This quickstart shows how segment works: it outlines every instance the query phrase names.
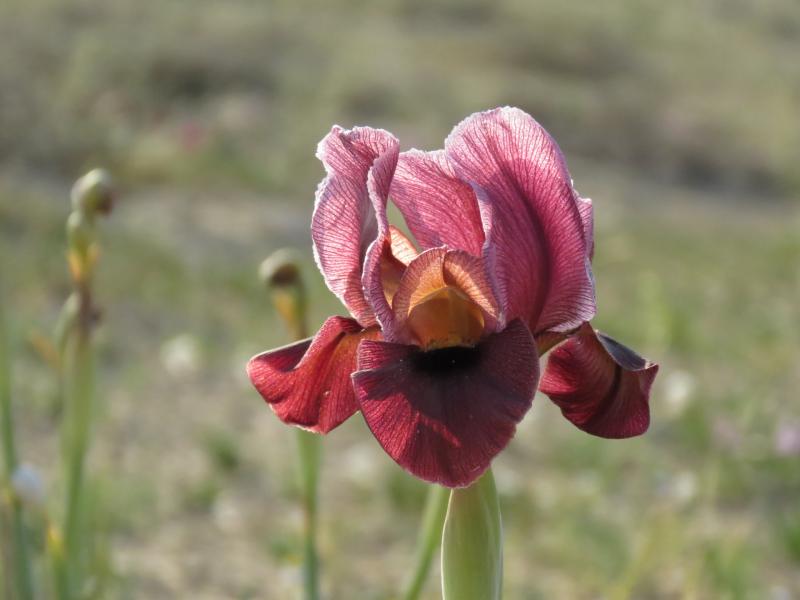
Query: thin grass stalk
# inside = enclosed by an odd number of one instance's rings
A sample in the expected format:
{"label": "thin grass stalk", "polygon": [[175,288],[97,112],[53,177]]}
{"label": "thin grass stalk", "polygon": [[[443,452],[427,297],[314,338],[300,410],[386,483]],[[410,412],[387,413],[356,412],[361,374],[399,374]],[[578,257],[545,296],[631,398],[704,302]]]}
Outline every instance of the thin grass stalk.
{"label": "thin grass stalk", "polygon": [[11,493],[10,482],[17,465],[17,460],[11,399],[11,370],[6,328],[1,297],[0,299],[0,431],[2,431],[2,447],[4,467],[3,488],[7,491],[10,516],[11,542],[10,560],[12,564],[10,569],[4,570],[4,577],[13,578],[16,595],[20,600],[32,600],[34,593],[29,547],[21,502]]}
{"label": "thin grass stalk", "polygon": [[427,579],[435,552],[439,546],[450,495],[450,489],[437,485],[430,484],[418,539],[415,566],[407,582],[401,600],[418,600]]}

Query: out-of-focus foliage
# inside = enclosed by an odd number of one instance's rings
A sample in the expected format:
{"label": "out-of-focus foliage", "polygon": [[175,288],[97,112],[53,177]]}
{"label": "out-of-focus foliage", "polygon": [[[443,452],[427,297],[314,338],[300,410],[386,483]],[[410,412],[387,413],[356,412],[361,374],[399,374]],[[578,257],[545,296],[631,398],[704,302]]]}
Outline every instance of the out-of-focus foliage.
{"label": "out-of-focus foliage", "polygon": [[[595,199],[599,325],[663,365],[653,393],[653,426],[645,437],[620,443],[594,439],[571,427],[542,396],[495,467],[506,533],[506,598],[792,598],[800,593],[800,217],[798,209],[800,138],[800,13],[794,0],[638,2],[479,1],[474,0],[281,2],[4,0],[0,5],[0,265],[16,356],[14,394],[22,456],[53,481],[58,445],[52,434],[58,411],[52,374],[35,340],[49,333],[70,283],[64,268],[64,220],[69,211],[69,182],[88,167],[107,166],[122,182],[123,192],[103,230],[103,256],[95,286],[104,313],[99,331],[98,440],[91,454],[92,490],[112,539],[116,598],[287,598],[300,581],[293,438],[248,385],[242,369],[250,354],[287,341],[256,272],[261,259],[277,247],[294,244],[305,254],[313,325],[342,310],[313,271],[308,230],[314,190],[323,173],[313,149],[333,123],[376,125],[398,134],[404,147],[437,148],[454,123],[474,110],[515,103],[536,116],[563,145],[579,191]],[[386,458],[357,416],[326,439],[320,517],[324,588],[330,598],[388,599],[409,570],[425,489]]]}
{"label": "out-of-focus foliage", "polygon": [[0,154],[71,172],[99,161],[135,178],[201,177],[218,180],[248,180],[259,187],[298,193],[307,189],[306,178],[316,178],[317,167],[309,150],[333,122],[381,122],[419,145],[438,145],[439,129],[476,110],[505,103],[519,105],[538,117],[568,150],[589,157],[624,162],[649,174],[697,183],[742,186],[757,192],[798,189],[797,160],[800,141],[797,107],[800,102],[800,13],[794,0],[716,0],[569,2],[554,0],[427,0],[271,2],[195,0],[191,3],[159,0],[58,2],[54,0],[6,0],[0,10]]}

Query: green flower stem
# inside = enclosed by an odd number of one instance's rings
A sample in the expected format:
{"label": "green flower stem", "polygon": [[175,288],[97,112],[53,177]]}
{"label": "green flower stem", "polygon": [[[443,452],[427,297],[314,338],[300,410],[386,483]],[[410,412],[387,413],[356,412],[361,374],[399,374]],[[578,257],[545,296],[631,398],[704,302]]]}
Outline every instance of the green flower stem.
{"label": "green flower stem", "polygon": [[418,600],[428,575],[433,557],[441,539],[441,535],[450,495],[450,489],[437,485],[430,485],[429,489],[418,541],[416,561],[415,567],[407,583],[402,600]]}
{"label": "green flower stem", "polygon": [[[78,327],[74,332],[74,337],[68,344],[65,358],[66,394],[65,437],[64,441],[67,490],[65,517],[63,529],[64,541],[64,557],[66,577],[59,592],[62,600],[74,598],[82,581],[82,552],[85,547],[84,532],[84,510],[85,460],[89,444],[93,407],[94,385],[94,356],[88,328]],[[62,589],[65,582],[67,589]]]}
{"label": "green flower stem", "polygon": [[[319,600],[319,559],[317,547],[318,497],[318,486],[322,448],[320,436],[304,430],[298,429],[296,433],[299,458],[300,480],[304,517],[303,540],[303,575],[305,600]],[[292,304],[294,308],[294,318],[287,322],[294,338],[299,340],[308,336],[305,314],[305,295],[301,282],[298,282],[297,289],[292,291]]]}
{"label": "green flower stem", "polygon": [[492,471],[488,470],[468,488],[452,489],[443,531],[442,548],[442,578],[443,600],[500,600],[502,593],[502,528],[499,503]]}
{"label": "green flower stem", "polygon": [[[0,305],[0,431],[2,435],[2,447],[4,467],[3,487],[8,488],[12,476],[17,466],[16,446],[15,446],[11,400],[11,370],[4,316]],[[33,596],[33,588],[28,540],[20,501],[11,494],[9,498],[10,509],[13,574],[5,570],[4,577],[13,577],[17,595],[20,600],[31,600]]]}
{"label": "green flower stem", "polygon": [[[318,486],[322,448],[320,435],[299,429],[296,433],[298,450],[302,501],[304,515],[303,542],[303,576],[305,600],[319,600],[319,560],[317,548],[318,494]],[[297,316],[290,325],[294,339],[304,339],[307,335],[307,327],[305,321],[305,307],[300,299],[297,299]],[[297,297],[303,298],[302,291]]]}
{"label": "green flower stem", "polygon": [[[317,548],[318,500],[318,487],[322,446],[320,437],[316,434],[303,430],[298,430],[296,435],[299,460],[299,474],[304,517],[303,530],[303,566],[304,600],[318,600],[320,595],[319,588],[319,557]],[[295,340],[305,339],[308,335],[307,316],[307,298],[296,256],[289,250],[279,250],[263,262],[260,269],[260,276],[269,290],[274,307]]]}
{"label": "green flower stem", "polygon": [[321,456],[321,440],[318,435],[302,430],[297,430],[297,439],[300,461],[300,468],[304,522],[303,566],[304,596],[305,600],[319,600],[319,563],[316,540],[317,536],[318,506],[318,485]]}

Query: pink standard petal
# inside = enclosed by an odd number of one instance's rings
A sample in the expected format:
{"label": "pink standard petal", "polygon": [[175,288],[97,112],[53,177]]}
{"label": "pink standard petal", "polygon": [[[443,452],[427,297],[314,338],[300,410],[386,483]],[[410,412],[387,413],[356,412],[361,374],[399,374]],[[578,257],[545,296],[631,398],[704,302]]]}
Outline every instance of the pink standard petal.
{"label": "pink standard petal", "polygon": [[648,429],[650,420],[649,397],[651,387],[658,370],[658,365],[648,361],[623,345],[595,330],[587,323],[572,337],[551,352],[541,383],[540,391],[548,395],[561,409],[565,417],[579,428],[591,434],[606,438],[626,438],[640,435]]}
{"label": "pink standard petal", "polygon": [[472,115],[456,127],[446,141],[445,150],[457,176],[472,184],[477,195],[486,239],[484,250],[489,270],[494,276],[498,300],[506,308],[509,319],[520,317],[526,320],[535,334],[546,330],[567,331],[590,319],[595,313],[594,288],[591,275],[585,228],[586,206],[581,210],[563,157],[556,143],[534,119],[519,109],[506,107]]}
{"label": "pink standard petal", "polygon": [[422,353],[417,347],[383,342],[364,341],[358,349],[358,372],[353,374],[354,387],[365,420],[384,450],[402,467],[418,478],[451,487],[467,486],[487,469],[493,459],[509,442],[515,433],[516,425],[530,408],[539,374],[538,358],[532,336],[524,324],[517,319],[503,331],[487,337],[475,348],[449,348]]}
{"label": "pink standard petal", "polygon": [[385,267],[387,262],[395,262],[397,267],[403,262],[394,256],[392,248],[393,242],[392,229],[389,224],[386,212],[389,192],[398,159],[398,152],[396,148],[391,152],[387,152],[376,160],[369,172],[367,185],[377,223],[377,236],[366,252],[361,284],[365,295],[382,329],[391,329],[393,322],[393,315],[389,300],[386,296],[384,282]]}
{"label": "pink standard petal", "polygon": [[594,214],[593,203],[590,198],[583,198],[578,196],[576,199],[581,218],[583,225],[587,254],[590,260],[593,260],[594,248]]}
{"label": "pink standard petal", "polygon": [[365,326],[375,323],[373,311],[365,297],[362,288],[362,267],[367,249],[379,233],[379,224],[368,187],[369,174],[375,163],[381,160],[394,164],[398,151],[398,140],[386,131],[362,127],[345,131],[336,125],[318,146],[317,155],[324,165],[327,175],[318,188],[312,223],[312,235],[315,258],[329,288],[344,304],[355,319]]}
{"label": "pink standard petal", "polygon": [[468,252],[476,256],[480,256],[485,239],[476,197],[470,185],[456,177],[443,151],[427,152],[411,150],[400,154],[391,189],[391,197],[401,212],[411,232],[423,249],[443,246]]}
{"label": "pink standard petal", "polygon": [[251,359],[247,366],[247,372],[254,386],[282,421],[319,433],[327,433],[352,415],[359,408],[355,399],[350,376],[356,365],[356,350],[361,339],[376,339],[380,336],[376,328],[364,330],[355,320],[340,317],[330,317],[313,338],[260,354]]}

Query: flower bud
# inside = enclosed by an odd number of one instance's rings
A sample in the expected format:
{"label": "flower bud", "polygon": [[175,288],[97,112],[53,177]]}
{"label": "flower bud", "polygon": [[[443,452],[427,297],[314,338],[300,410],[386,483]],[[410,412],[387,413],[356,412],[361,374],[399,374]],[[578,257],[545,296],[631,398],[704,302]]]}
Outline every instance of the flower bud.
{"label": "flower bud", "polygon": [[269,288],[276,287],[298,286],[301,282],[300,270],[298,266],[299,258],[296,252],[288,248],[284,248],[276,251],[262,262],[259,269],[259,277],[264,284]]}
{"label": "flower bud", "polygon": [[20,464],[14,471],[11,478],[11,485],[14,492],[21,502],[32,507],[38,508],[43,506],[45,499],[45,486],[40,474],[35,468],[27,464]]}
{"label": "flower bud", "polygon": [[307,300],[299,266],[299,257],[295,251],[288,249],[279,249],[262,262],[259,269],[259,277],[271,293],[273,305],[296,339],[306,337],[306,304]]}
{"label": "flower bud", "polygon": [[108,172],[102,169],[94,169],[76,181],[72,188],[71,195],[73,209],[83,213],[92,218],[97,215],[108,215],[113,207],[114,193],[113,182]]}

